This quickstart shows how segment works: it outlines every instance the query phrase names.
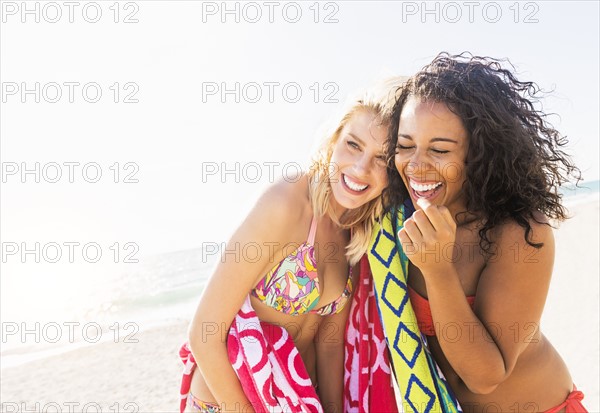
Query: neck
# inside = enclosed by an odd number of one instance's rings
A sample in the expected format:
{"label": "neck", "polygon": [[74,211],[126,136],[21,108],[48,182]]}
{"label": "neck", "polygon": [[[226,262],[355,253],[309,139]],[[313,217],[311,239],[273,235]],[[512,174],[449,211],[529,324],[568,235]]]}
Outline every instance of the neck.
{"label": "neck", "polygon": [[339,204],[335,199],[333,195],[334,194],[330,194],[330,198],[329,202],[330,204],[331,210],[333,214],[339,223],[341,220],[341,218],[348,209]]}

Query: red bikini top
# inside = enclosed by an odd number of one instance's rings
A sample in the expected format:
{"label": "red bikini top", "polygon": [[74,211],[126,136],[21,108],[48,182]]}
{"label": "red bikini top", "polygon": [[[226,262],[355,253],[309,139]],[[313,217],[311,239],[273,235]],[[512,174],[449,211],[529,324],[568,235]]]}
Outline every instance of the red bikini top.
{"label": "red bikini top", "polygon": [[[420,331],[425,335],[430,336],[436,336],[434,325],[428,300],[422,296],[408,285],[408,291],[411,303],[416,316]],[[467,300],[472,308],[474,306],[475,296],[467,296]]]}

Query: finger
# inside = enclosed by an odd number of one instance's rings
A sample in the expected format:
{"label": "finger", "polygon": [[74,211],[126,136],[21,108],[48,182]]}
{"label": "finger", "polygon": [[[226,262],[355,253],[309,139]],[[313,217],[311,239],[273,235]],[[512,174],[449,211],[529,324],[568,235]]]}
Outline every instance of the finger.
{"label": "finger", "polygon": [[428,206],[432,205],[430,201],[424,198],[418,198],[416,202],[418,206],[422,209],[426,209]]}
{"label": "finger", "polygon": [[444,206],[439,206],[432,204],[427,200],[423,198],[419,198],[416,203],[421,207],[421,211],[423,212],[430,222],[436,232],[443,231],[452,229],[456,227],[456,225],[448,209]]}
{"label": "finger", "polygon": [[398,236],[400,241],[404,248],[405,245],[410,245],[413,243],[411,238],[410,237],[407,233],[404,227],[398,231]]}
{"label": "finger", "polygon": [[414,242],[419,242],[423,240],[423,235],[415,222],[413,218],[408,218],[404,223],[404,228],[403,228],[410,237],[413,243]]}
{"label": "finger", "polygon": [[442,216],[446,222],[451,228],[455,229],[457,225],[455,220],[452,214],[447,207],[441,205],[438,209]]}
{"label": "finger", "polygon": [[412,240],[406,231],[404,227],[402,229],[398,231],[398,235],[400,242],[401,247],[403,251],[406,255],[408,257],[410,257],[416,250],[415,246]]}
{"label": "finger", "polygon": [[[451,228],[445,217],[440,210],[440,208],[446,208],[442,206],[439,207],[430,203],[427,200],[426,203],[422,203],[421,213],[427,218],[434,231],[438,232],[442,230],[446,230]],[[421,225],[421,219],[417,222]]]}
{"label": "finger", "polygon": [[413,213],[412,217],[417,227],[425,238],[429,237],[434,236],[436,230],[433,225],[429,218],[423,210],[418,210]]}

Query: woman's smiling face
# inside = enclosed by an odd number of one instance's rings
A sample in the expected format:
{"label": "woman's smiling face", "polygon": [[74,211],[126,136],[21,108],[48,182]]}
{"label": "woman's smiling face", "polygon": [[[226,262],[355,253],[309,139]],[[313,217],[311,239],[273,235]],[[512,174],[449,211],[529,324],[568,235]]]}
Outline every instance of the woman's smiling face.
{"label": "woman's smiling face", "polygon": [[359,110],[351,117],[343,128],[333,150],[330,163],[334,166],[334,172],[331,177],[333,198],[342,207],[348,209],[358,208],[379,196],[387,185],[387,177],[384,147],[387,137],[388,125],[380,124],[380,117],[371,110]]}
{"label": "woman's smiling face", "polygon": [[418,208],[416,201],[420,198],[426,198],[433,204],[446,206],[454,216],[466,209],[466,200],[462,187],[466,177],[465,162],[468,149],[468,134],[460,118],[449,109],[446,104],[432,101],[427,101],[415,96],[410,96],[403,106],[399,122],[398,137],[395,159],[395,165],[410,195],[413,205]]}

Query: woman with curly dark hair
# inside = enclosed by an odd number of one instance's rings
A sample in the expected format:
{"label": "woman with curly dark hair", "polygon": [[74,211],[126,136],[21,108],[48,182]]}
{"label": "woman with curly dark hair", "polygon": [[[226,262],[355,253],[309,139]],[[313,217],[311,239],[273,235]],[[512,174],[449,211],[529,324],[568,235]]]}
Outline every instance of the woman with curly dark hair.
{"label": "woman with curly dark hair", "polygon": [[540,321],[550,283],[555,251],[551,220],[561,221],[567,217],[557,188],[571,178],[580,179],[579,170],[562,150],[567,141],[546,121],[546,114],[540,111],[537,98],[539,89],[533,82],[521,82],[497,60],[463,55],[453,56],[443,53],[410,79],[402,89],[394,109],[389,139],[390,193],[393,210],[402,211],[403,216],[396,230],[398,245],[407,259],[407,291],[421,332],[426,338],[426,346],[464,410],[471,412],[500,411],[585,412],[580,402],[584,395],[575,388],[565,363],[540,330]]}

